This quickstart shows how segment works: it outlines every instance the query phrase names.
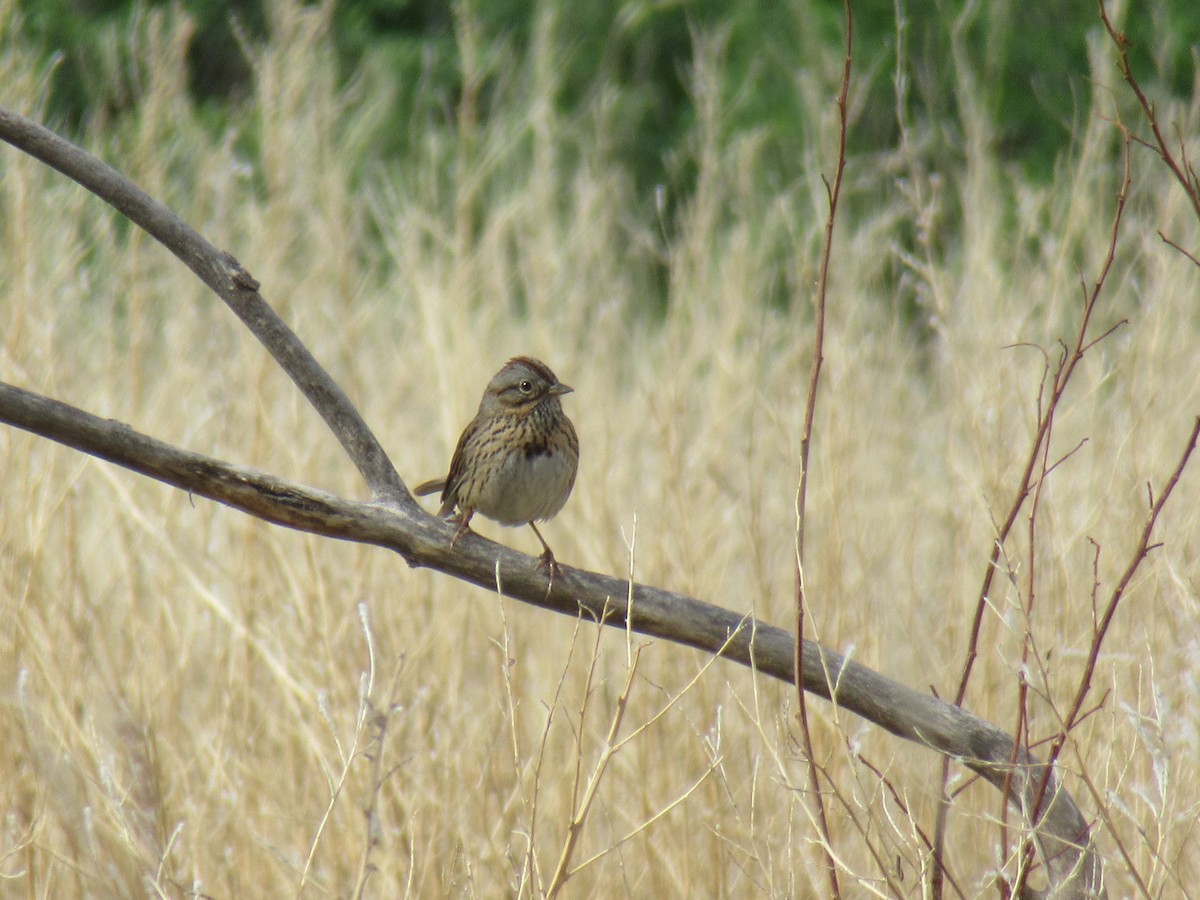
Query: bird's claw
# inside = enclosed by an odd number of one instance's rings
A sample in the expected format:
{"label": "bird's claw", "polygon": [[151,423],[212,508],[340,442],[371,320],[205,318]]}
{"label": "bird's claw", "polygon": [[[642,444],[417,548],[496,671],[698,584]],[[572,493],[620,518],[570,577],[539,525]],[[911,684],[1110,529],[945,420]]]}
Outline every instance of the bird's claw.
{"label": "bird's claw", "polygon": [[562,571],[561,566],[557,563],[553,554],[548,548],[539,558],[536,568],[537,571],[545,571],[551,580]]}

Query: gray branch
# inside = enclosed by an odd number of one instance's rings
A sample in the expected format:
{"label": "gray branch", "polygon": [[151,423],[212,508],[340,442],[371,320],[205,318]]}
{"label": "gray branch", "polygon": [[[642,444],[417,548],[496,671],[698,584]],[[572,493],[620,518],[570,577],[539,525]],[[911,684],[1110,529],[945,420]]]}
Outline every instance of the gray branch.
{"label": "gray branch", "polygon": [[[687,596],[564,566],[550,585],[530,557],[470,533],[450,549],[453,526],[423,511],[414,501],[365,422],[341,390],[258,294],[258,285],[233,257],[216,249],[164,207],[110,167],[38,125],[0,109],[0,137],[95,192],[169,248],[233,309],[288,373],[333,430],[372,491],[377,502],[354,501],[174,447],[119,423],[10,385],[0,384],[0,420],[275,524],[333,538],[375,545],[397,552],[413,567],[427,567],[533,605],[701,649],[788,683],[794,683],[794,636],[786,631]],[[802,658],[804,688],[902,737],[957,760],[1003,791],[1008,780],[1009,799],[1030,824],[1050,885],[1044,895],[1057,898],[1104,897],[1101,863],[1092,846],[1089,826],[1053,770],[1016,743],[1008,734],[961,708],[905,686],[813,642],[804,641]]]}
{"label": "gray branch", "polygon": [[376,438],[353,404],[292,331],[258,293],[259,284],[230,253],[221,252],[171,211],[113,168],[40,125],[0,107],[0,138],[77,182],[133,221],[185,263],[197,277],[224,301],[260,341],[325,420],[376,497],[393,503],[417,505]]}

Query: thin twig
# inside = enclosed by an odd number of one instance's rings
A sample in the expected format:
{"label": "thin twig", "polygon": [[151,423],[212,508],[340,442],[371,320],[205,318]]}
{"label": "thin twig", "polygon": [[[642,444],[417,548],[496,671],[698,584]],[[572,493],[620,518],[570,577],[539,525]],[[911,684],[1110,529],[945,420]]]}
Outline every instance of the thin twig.
{"label": "thin twig", "polygon": [[[1128,53],[1131,43],[1125,33],[1117,30],[1110,19],[1105,0],[1098,0],[1100,19],[1118,54],[1118,63],[1122,75],[1134,94],[1154,137],[1154,142],[1139,141],[1154,150],[1183,189],[1191,204],[1198,220],[1200,220],[1200,180],[1194,167],[1187,157],[1186,144],[1180,139],[1182,161],[1176,159],[1161,130],[1154,105],[1147,97],[1132,70]],[[1194,256],[1187,254],[1194,262]]]}
{"label": "thin twig", "polygon": [[[912,811],[890,779],[876,766],[860,753],[855,753],[854,758],[874,774],[886,789],[889,795],[908,820],[913,830],[927,850],[932,850],[933,845],[930,839],[917,823],[916,815]],[[943,874],[949,881],[952,888],[961,899],[966,897],[964,891],[948,871]],[[934,865],[938,860],[934,859]]]}
{"label": "thin twig", "polygon": [[1005,519],[994,539],[977,600],[968,640],[968,648],[955,697],[955,704],[961,704],[964,700],[976,659],[983,618],[1002,550],[1033,488],[1033,476],[1045,447],[1049,444],[1058,407],[1075,370],[1088,351],[1104,338],[1114,333],[1120,323],[1107,329],[1100,338],[1092,339],[1088,333],[1096,306],[1115,259],[1118,238],[1131,182],[1128,135],[1125,143],[1122,178],[1116,201],[1116,208],[1110,228],[1107,252],[1099,273],[1090,289],[1084,288],[1083,308],[1074,344],[1064,355],[1052,378],[1051,392],[1039,417],[1037,427],[1021,478]]}
{"label": "thin twig", "polygon": [[[954,702],[958,706],[964,702],[977,656],[985,611],[988,607],[995,575],[1000,568],[1000,557],[1021,512],[1035,487],[1034,476],[1041,459],[1043,467],[1053,433],[1055,418],[1065,392],[1080,362],[1099,341],[1113,334],[1120,324],[1107,328],[1098,339],[1088,335],[1096,307],[1113,265],[1131,181],[1130,162],[1130,135],[1124,131],[1123,169],[1105,257],[1098,273],[1090,288],[1081,279],[1082,309],[1073,345],[1066,347],[1051,378],[1050,391],[1043,406],[1039,392],[1037,426],[1016,491],[1007,513],[992,542],[968,635],[968,644]],[[950,773],[948,760],[942,760],[942,793],[935,825],[934,854],[940,858],[944,849],[950,799],[945,792]],[[943,866],[933,869],[932,895],[936,898],[941,897],[940,880]],[[1038,391],[1044,391],[1044,380]]]}
{"label": "thin twig", "polygon": [[[1047,772],[1057,761],[1069,735],[1077,723],[1085,701],[1092,687],[1092,680],[1102,647],[1117,609],[1136,573],[1150,552],[1160,545],[1150,542],[1158,520],[1188,464],[1200,437],[1200,415],[1195,420],[1181,456],[1158,497],[1153,502],[1144,524],[1140,538],[1122,575],[1112,592],[1098,623],[1094,629],[1090,648],[1075,696],[1058,734],[1052,743],[1049,755]],[[1031,817],[1036,819],[1048,789],[1047,784],[1040,784],[1035,793]]]}
{"label": "thin twig", "polygon": [[837,101],[839,119],[838,148],[832,185],[823,179],[827,190],[828,214],[816,288],[813,354],[800,447],[800,474],[797,495],[797,516],[794,578],[796,601],[795,676],[798,701],[798,715],[803,752],[807,763],[810,793],[816,808],[816,818],[821,835],[831,896],[841,897],[836,863],[831,852],[831,836],[820,786],[807,713],[807,706],[802,663],[805,610],[807,603],[804,569],[806,506],[811,441],[823,356],[828,280],[836,217],[846,160],[848,95],[851,75],[853,42],[853,19],[849,0],[844,0],[845,32],[845,54],[840,92]]}
{"label": "thin twig", "polygon": [[1199,268],[1200,266],[1200,258],[1187,250],[1168,237],[1161,231],[1156,232],[1162,241],[1183,255]]}

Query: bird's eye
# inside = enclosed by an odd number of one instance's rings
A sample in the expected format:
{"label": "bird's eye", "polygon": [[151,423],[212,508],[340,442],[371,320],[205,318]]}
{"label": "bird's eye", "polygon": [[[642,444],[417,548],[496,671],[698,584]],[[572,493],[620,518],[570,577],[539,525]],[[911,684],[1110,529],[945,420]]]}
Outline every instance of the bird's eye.
{"label": "bird's eye", "polygon": [[533,385],[531,381],[527,379],[520,382],[519,389],[524,393],[529,394],[533,389]]}

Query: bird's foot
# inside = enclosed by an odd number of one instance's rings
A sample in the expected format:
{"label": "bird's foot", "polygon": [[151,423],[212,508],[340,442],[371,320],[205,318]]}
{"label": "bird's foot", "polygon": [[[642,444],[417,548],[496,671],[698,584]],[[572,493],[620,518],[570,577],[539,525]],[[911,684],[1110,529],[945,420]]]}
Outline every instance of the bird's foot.
{"label": "bird's foot", "polygon": [[551,580],[561,573],[562,569],[557,562],[553,554],[548,546],[540,557],[535,569],[541,571],[545,571]]}
{"label": "bird's foot", "polygon": [[472,515],[472,511],[468,511],[454,517],[449,521],[457,522],[457,528],[450,544],[452,549],[462,536],[472,531],[469,526]]}

